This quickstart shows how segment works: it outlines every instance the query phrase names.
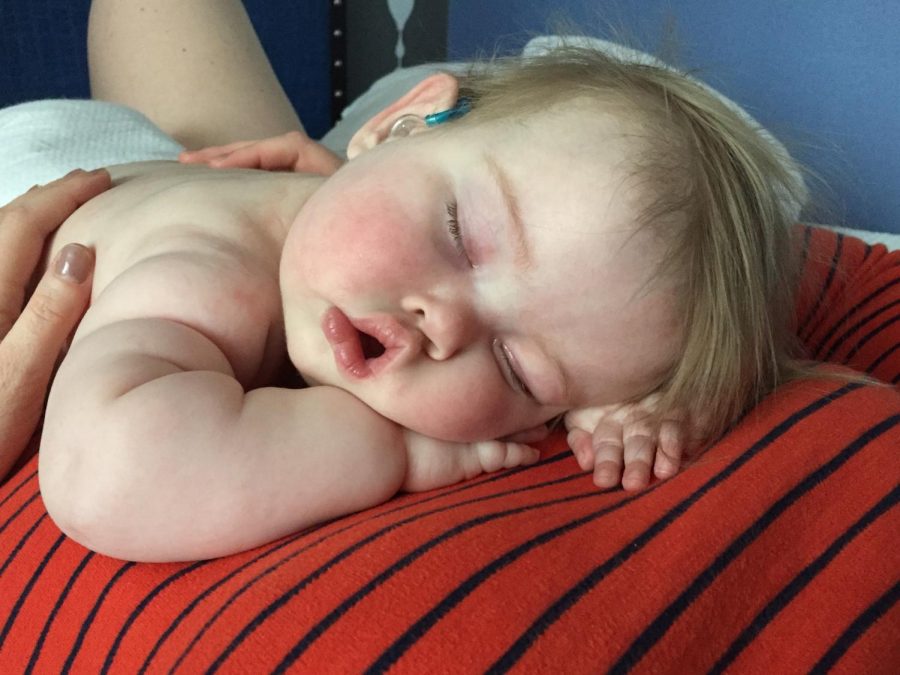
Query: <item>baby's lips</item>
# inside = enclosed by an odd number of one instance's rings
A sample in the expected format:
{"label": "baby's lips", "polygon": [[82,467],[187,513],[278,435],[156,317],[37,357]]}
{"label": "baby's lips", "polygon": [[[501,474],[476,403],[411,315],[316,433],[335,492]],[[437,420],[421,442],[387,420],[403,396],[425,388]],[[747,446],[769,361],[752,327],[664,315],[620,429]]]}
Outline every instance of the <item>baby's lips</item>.
{"label": "baby's lips", "polygon": [[400,367],[415,357],[420,351],[423,337],[419,331],[409,329],[390,314],[380,314],[357,319],[352,317],[350,320],[356,330],[367,334],[378,340],[384,348],[384,353],[377,357],[366,361],[373,374],[378,374],[390,368]]}
{"label": "baby's lips", "polygon": [[[415,356],[421,343],[421,335],[416,331],[410,330],[389,314],[383,314],[354,319],[349,317],[337,307],[332,306],[326,311],[321,322],[322,329],[334,353],[335,360],[342,372],[356,380],[379,374],[389,368],[398,366]],[[363,332],[380,342],[385,350],[379,356],[367,359],[362,345],[361,336]]]}
{"label": "baby's lips", "polygon": [[321,322],[322,331],[333,351],[335,361],[339,369],[346,375],[356,379],[361,379],[372,375],[364,355],[357,329],[353,326],[348,317],[338,307],[330,307],[323,316]]}

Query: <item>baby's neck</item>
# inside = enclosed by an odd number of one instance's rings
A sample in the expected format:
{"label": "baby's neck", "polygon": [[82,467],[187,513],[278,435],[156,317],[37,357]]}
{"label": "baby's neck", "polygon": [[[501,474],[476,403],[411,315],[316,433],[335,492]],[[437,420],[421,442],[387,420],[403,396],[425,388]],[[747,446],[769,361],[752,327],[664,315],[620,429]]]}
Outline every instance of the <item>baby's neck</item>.
{"label": "baby's neck", "polygon": [[267,174],[272,180],[263,190],[255,201],[257,210],[257,219],[277,242],[282,246],[289,230],[307,201],[326,179],[326,177],[310,174],[274,173]]}

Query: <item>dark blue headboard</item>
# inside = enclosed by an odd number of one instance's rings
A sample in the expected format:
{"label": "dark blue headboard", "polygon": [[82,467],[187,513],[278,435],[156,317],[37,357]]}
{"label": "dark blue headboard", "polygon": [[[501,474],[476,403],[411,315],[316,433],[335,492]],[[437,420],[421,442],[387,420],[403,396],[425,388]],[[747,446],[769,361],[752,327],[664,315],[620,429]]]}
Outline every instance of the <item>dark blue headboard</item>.
{"label": "dark blue headboard", "polygon": [[654,50],[667,22],[674,22],[681,51],[681,66],[697,70],[700,77],[740,104],[785,142],[799,160],[825,178],[830,186],[831,223],[856,228],[900,233],[900,3],[896,0],[621,0],[506,0],[497,3],[480,0],[449,0],[448,50],[450,59],[465,59],[480,51],[492,52],[499,35],[510,50],[523,45],[525,32],[545,32],[552,12],[559,12],[590,33],[612,40],[607,24],[636,37],[642,48]]}

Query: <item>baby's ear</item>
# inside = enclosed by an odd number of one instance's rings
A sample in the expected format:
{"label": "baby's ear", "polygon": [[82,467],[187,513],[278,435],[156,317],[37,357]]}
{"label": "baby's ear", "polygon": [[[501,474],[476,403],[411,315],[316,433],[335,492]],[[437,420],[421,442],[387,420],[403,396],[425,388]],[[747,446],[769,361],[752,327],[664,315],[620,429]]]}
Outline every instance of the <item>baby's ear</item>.
{"label": "baby's ear", "polygon": [[451,108],[456,104],[459,86],[457,78],[447,73],[435,73],[422,80],[408,92],[380,112],[363,125],[353,136],[348,146],[347,155],[350,159],[388,139],[391,127],[400,116],[412,114],[421,117]]}

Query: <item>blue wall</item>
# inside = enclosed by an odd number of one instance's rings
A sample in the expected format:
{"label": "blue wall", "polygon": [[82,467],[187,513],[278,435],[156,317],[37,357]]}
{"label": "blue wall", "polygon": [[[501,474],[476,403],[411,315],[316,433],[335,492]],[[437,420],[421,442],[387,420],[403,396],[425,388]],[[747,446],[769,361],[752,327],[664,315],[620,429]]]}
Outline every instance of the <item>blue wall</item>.
{"label": "blue wall", "polygon": [[699,70],[699,76],[739,103],[784,141],[798,158],[826,179],[831,188],[831,222],[864,229],[900,232],[900,3],[896,0],[667,0],[503,0],[450,0],[448,51],[451,59],[465,59],[480,50],[492,52],[497,36],[508,36],[503,42],[509,50],[523,45],[522,31],[544,32],[551,12],[558,10],[589,32],[610,38],[605,21],[636,37],[644,48],[652,51],[657,45],[665,22],[674,18],[682,66]]}

